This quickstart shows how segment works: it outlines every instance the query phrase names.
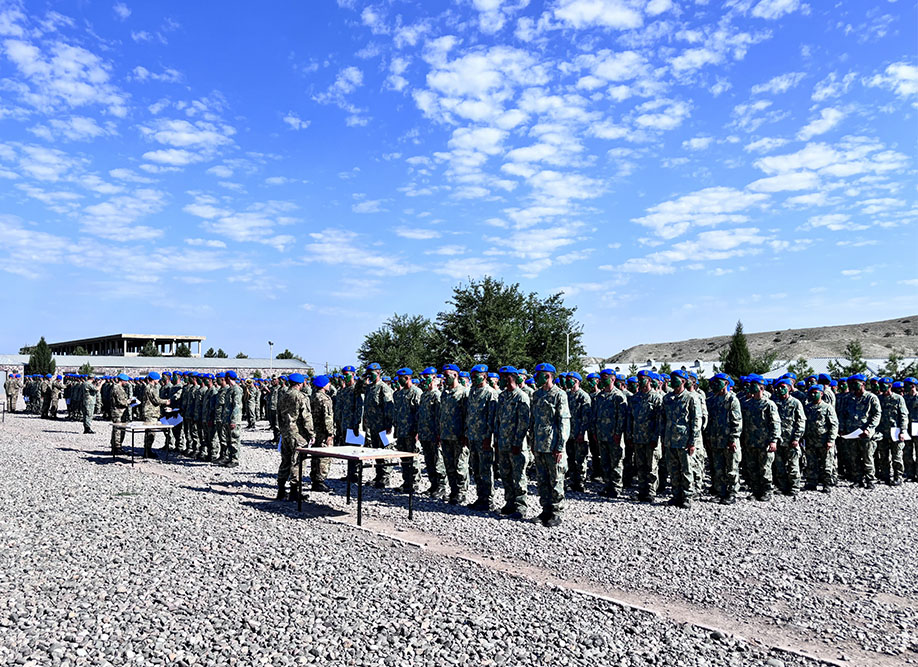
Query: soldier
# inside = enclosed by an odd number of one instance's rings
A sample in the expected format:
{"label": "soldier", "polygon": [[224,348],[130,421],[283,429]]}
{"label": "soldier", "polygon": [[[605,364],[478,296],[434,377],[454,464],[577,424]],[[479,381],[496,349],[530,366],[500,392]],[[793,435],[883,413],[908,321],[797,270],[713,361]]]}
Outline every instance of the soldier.
{"label": "soldier", "polygon": [[797,497],[800,485],[800,464],[801,442],[804,436],[806,419],[803,404],[796,398],[790,395],[791,383],[790,379],[780,379],[775,384],[775,404],[778,410],[781,426],[781,434],[775,457],[774,466],[775,486],[786,496]]}
{"label": "soldier", "polygon": [[599,447],[602,458],[602,466],[605,474],[604,485],[601,495],[611,498],[618,498],[622,489],[622,481],[624,450],[623,434],[627,424],[627,405],[625,395],[614,386],[615,374],[611,369],[603,369],[600,374],[600,386],[601,392],[595,403],[593,418],[599,441]]}
{"label": "soldier", "polygon": [[99,384],[97,380],[88,378],[83,382],[82,399],[82,409],[84,434],[95,434],[91,427],[92,421],[95,414],[96,400],[99,393]]}
{"label": "soldier", "polygon": [[[355,437],[359,435],[359,431],[363,417],[363,409],[364,395],[362,389],[358,385],[356,374],[356,367],[349,365],[342,368],[343,381],[344,385],[336,397],[341,411],[340,420],[343,431],[350,430]],[[340,444],[344,444],[345,435],[342,431]]]}
{"label": "soldier", "polygon": [[592,400],[589,394],[581,388],[582,376],[577,372],[569,372],[567,377],[568,385],[568,403],[571,416],[571,429],[570,438],[567,444],[567,451],[569,468],[570,490],[574,492],[584,492],[584,484],[586,477],[586,459],[588,450],[587,439],[587,434],[591,427],[592,409]]}
{"label": "soldier", "polygon": [[[365,374],[363,427],[370,447],[379,448],[391,447],[393,402],[393,393],[388,383],[381,380],[381,368],[378,363],[374,362],[368,365]],[[389,466],[381,461],[378,461],[375,468],[374,488],[381,489],[386,488],[389,482],[390,476]],[[390,445],[383,445],[380,435],[384,431],[390,441]]]}
{"label": "soldier", "polygon": [[[419,409],[422,395],[421,389],[412,383],[413,370],[405,367],[397,370],[396,376],[400,387],[393,393],[393,410],[396,441],[396,448],[400,451],[417,453]],[[398,490],[404,493],[413,492],[416,481],[416,467],[414,459],[403,459],[401,465],[403,484]]]}
{"label": "soldier", "polygon": [[765,379],[760,375],[754,374],[747,377],[747,383],[749,387],[749,398],[742,404],[743,424],[743,432],[747,441],[750,463],[747,469],[750,476],[749,481],[753,495],[757,500],[766,501],[772,498],[773,480],[772,469],[776,450],[781,439],[781,422],[777,407],[773,401],[765,396]]}
{"label": "soldier", "polygon": [[470,375],[472,387],[468,394],[466,408],[465,434],[469,445],[469,466],[473,476],[476,488],[476,500],[468,506],[471,510],[486,511],[492,509],[493,482],[493,464],[494,456],[492,442],[494,420],[497,404],[497,397],[491,388],[486,385],[488,369],[486,365],[480,364],[472,367]]}
{"label": "soldier", "polygon": [[730,377],[722,373],[717,373],[709,382],[711,393],[706,402],[709,419],[705,431],[705,445],[710,453],[713,492],[720,498],[720,504],[733,504],[737,501],[735,496],[739,486],[739,467],[742,455],[741,441],[743,426],[740,400],[730,389]]}
{"label": "soldier", "polygon": [[196,456],[198,460],[212,462],[218,458],[215,454],[218,440],[217,434],[221,422],[217,420],[216,414],[219,391],[214,374],[208,373],[205,378],[205,389],[201,399],[203,406],[201,413],[201,422],[203,431],[202,444]]}
{"label": "soldier", "polygon": [[918,379],[911,377],[906,377],[903,381],[903,392],[909,416],[909,434],[912,438],[904,443],[904,470],[905,478],[914,481],[918,481],[918,465],[916,465],[918,449],[918,438],[914,437],[918,420]]}
{"label": "soldier", "polygon": [[528,371],[524,368],[520,368],[518,371],[518,384],[521,390],[525,392],[531,400],[535,390],[533,386],[534,382],[528,375]]}
{"label": "soldier", "polygon": [[702,417],[699,404],[687,389],[689,377],[685,371],[675,370],[670,375],[670,386],[672,390],[663,397],[664,424],[663,429],[663,444],[667,457],[667,465],[671,480],[673,496],[667,504],[686,508],[690,507],[693,494],[693,456],[702,443]]}
{"label": "soldier", "polygon": [[596,481],[604,479],[602,468],[601,453],[599,447],[599,441],[595,417],[600,391],[599,385],[600,377],[599,373],[593,372],[587,375],[585,389],[590,396],[591,402],[590,426],[588,432],[590,460],[589,469],[589,479]]}
{"label": "soldier", "polygon": [[[182,415],[180,410],[183,387],[181,383],[182,375],[181,371],[173,371],[172,376],[172,382],[168,389],[169,408],[178,409],[178,412],[172,412],[173,416]],[[175,451],[179,454],[183,448],[183,444],[182,440],[184,416],[181,417],[183,421],[175,425],[172,430],[172,434]]]}
{"label": "soldier", "polygon": [[[311,401],[311,407],[315,437],[315,447],[330,447],[334,445],[335,427],[332,398],[327,393],[331,381],[327,375],[318,375],[313,380],[314,391]],[[327,492],[332,491],[326,482],[331,462],[328,458],[312,457],[310,470],[311,490],[317,492]]]}
{"label": "soldier", "polygon": [[[112,388],[112,408],[111,419],[113,424],[122,424],[130,421],[129,406],[130,400],[125,389],[131,378],[124,373],[120,373],[115,379]],[[125,433],[123,430],[113,428],[111,436],[111,447],[113,456],[122,452],[122,445]]]}
{"label": "soldier", "polygon": [[881,418],[878,435],[878,444],[876,455],[878,462],[878,476],[884,479],[889,485],[898,486],[903,483],[904,469],[903,452],[905,439],[909,426],[909,413],[904,397],[892,392],[893,378],[884,376],[880,381],[881,392],[879,396],[881,408]]}
{"label": "soldier", "polygon": [[[146,384],[141,405],[141,414],[145,423],[158,423],[161,413],[161,408],[168,403],[160,398],[157,386],[161,378],[161,374],[155,371],[150,371],[146,379]],[[152,449],[153,444],[155,440],[155,432],[149,430],[144,432],[144,458],[158,458]]]}
{"label": "soldier", "polygon": [[500,386],[504,390],[499,394],[494,428],[499,466],[499,474],[503,484],[505,503],[500,513],[518,521],[526,517],[526,499],[528,484],[526,471],[529,463],[529,448],[525,445],[530,428],[531,411],[529,397],[519,386],[517,369],[512,366],[504,366],[499,369]]}
{"label": "soldier", "polygon": [[221,462],[217,461],[220,466],[230,468],[238,466],[241,454],[241,444],[240,433],[242,417],[242,404],[243,396],[242,388],[237,384],[239,377],[234,370],[226,371],[225,377],[228,387],[224,409],[225,411],[224,426],[226,430],[227,450],[225,459]]}
{"label": "soldier", "polygon": [[652,502],[655,497],[658,483],[658,466],[662,453],[660,439],[663,424],[662,395],[651,388],[652,372],[648,370],[639,370],[637,377],[637,391],[630,400],[629,436],[633,445],[638,486],[638,499],[642,502]]}
{"label": "soldier", "polygon": [[271,379],[266,395],[265,410],[273,436],[273,442],[277,442],[278,438],[280,434],[278,426],[277,415],[277,405],[280,389],[280,383],[277,377]]}
{"label": "soldier", "polygon": [[555,367],[547,363],[540,363],[535,368],[535,390],[531,402],[531,415],[529,439],[535,458],[539,499],[543,511],[535,518],[548,528],[560,525],[564,502],[564,477],[566,469],[566,444],[570,436],[570,413],[566,393],[554,384]]}
{"label": "soldier", "polygon": [[469,454],[467,444],[465,424],[468,393],[459,381],[459,368],[454,364],[447,364],[442,367],[445,387],[441,393],[438,423],[447,478],[450,486],[449,503],[454,505],[466,503],[468,483],[468,466]]}
{"label": "soldier", "polygon": [[841,435],[847,435],[859,429],[861,432],[857,438],[851,440],[852,451],[853,477],[857,486],[870,490],[875,487],[875,466],[874,457],[877,440],[880,435],[877,430],[881,420],[881,406],[878,397],[873,393],[866,391],[866,377],[862,374],[856,374],[848,377],[848,392],[839,419]]}
{"label": "soldier", "polygon": [[251,378],[245,380],[244,393],[245,408],[247,420],[247,430],[254,430],[256,426],[257,410],[258,399],[259,397],[255,384]]}
{"label": "soldier", "polygon": [[832,406],[822,400],[825,389],[822,384],[816,384],[809,388],[807,405],[805,407],[806,424],[805,429],[805,440],[807,455],[807,490],[816,490],[817,484],[822,484],[822,491],[827,494],[831,492],[833,468],[831,452],[838,433],[838,419]]}
{"label": "soldier", "polygon": [[439,389],[436,368],[428,367],[422,371],[420,385],[422,392],[418,408],[418,434],[424,456],[426,469],[430,484],[428,493],[432,498],[445,499],[446,495],[445,485],[446,479],[446,472],[440,445],[439,420],[440,400],[441,395]]}
{"label": "soldier", "polygon": [[281,389],[278,394],[277,416],[280,432],[281,460],[278,472],[278,489],[276,499],[281,501],[287,497],[286,486],[288,479],[292,479],[290,486],[290,500],[300,499],[299,459],[298,448],[306,447],[315,435],[309,397],[301,390],[306,379],[302,374],[294,373],[288,376],[289,387]]}

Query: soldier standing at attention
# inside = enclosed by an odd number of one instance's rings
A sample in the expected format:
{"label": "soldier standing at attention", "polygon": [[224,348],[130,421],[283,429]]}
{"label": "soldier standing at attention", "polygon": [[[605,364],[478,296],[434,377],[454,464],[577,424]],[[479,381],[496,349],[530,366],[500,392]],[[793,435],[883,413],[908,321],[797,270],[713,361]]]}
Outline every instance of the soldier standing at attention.
{"label": "soldier standing at attention", "polygon": [[722,504],[733,504],[737,501],[735,497],[739,484],[739,466],[741,458],[742,412],[740,402],[734,393],[729,390],[729,377],[721,372],[712,377],[709,384],[713,394],[707,399],[708,423],[706,434],[706,445],[710,448],[712,475],[712,485]]}
{"label": "soldier standing at attention", "polygon": [[627,422],[627,403],[624,394],[615,387],[615,372],[610,369],[603,369],[600,373],[600,386],[601,392],[595,403],[593,419],[599,440],[599,447],[602,458],[602,466],[605,476],[603,489],[600,493],[605,497],[616,498],[620,495],[622,488],[624,449],[623,435]]}
{"label": "soldier standing at attention", "polygon": [[[314,391],[311,400],[311,407],[313,423],[315,430],[315,447],[330,447],[334,445],[335,427],[333,401],[327,392],[331,382],[327,375],[318,375],[313,380]],[[312,457],[310,470],[311,484],[311,490],[317,492],[327,492],[332,491],[326,482],[331,462],[328,458],[322,458]]]}
{"label": "soldier standing at attention", "polygon": [[674,495],[667,504],[686,508],[690,508],[693,491],[693,457],[697,448],[702,445],[702,416],[698,402],[687,389],[688,375],[685,371],[675,370],[670,375],[670,386],[672,390],[663,397],[664,426],[663,431],[664,445],[667,455],[667,465]]}
{"label": "soldier standing at attention", "polygon": [[[120,373],[115,379],[112,389],[112,396],[111,394],[112,406],[111,418],[113,424],[120,424],[130,422],[129,406],[130,400],[125,388],[131,378],[124,373]],[[111,438],[111,447],[113,456],[122,452],[122,445],[125,433],[123,430],[113,428]]]}
{"label": "soldier standing at attention", "polygon": [[438,387],[437,370],[433,367],[429,367],[422,370],[420,386],[422,393],[418,409],[418,433],[425,461],[425,465],[430,485],[428,493],[433,498],[446,499],[446,472],[440,445],[439,420],[440,401],[441,395]]}
{"label": "soldier standing at attention", "polygon": [[[908,377],[903,380],[904,390],[904,397],[909,415],[909,435],[914,424],[918,424],[918,379],[912,377]],[[904,447],[904,473],[906,478],[913,481],[918,480],[917,468],[918,456],[915,455],[918,451],[918,438],[912,436],[911,440],[907,440]]]}
{"label": "soldier standing at attention", "polygon": [[749,389],[749,399],[742,405],[743,413],[743,431],[748,443],[748,449],[751,459],[748,469],[752,494],[757,500],[766,501],[772,498],[773,480],[772,469],[776,450],[781,440],[781,421],[777,407],[773,401],[764,395],[765,380],[761,375],[754,374],[747,377]]}
{"label": "soldier standing at attention", "polygon": [[91,425],[95,412],[96,403],[99,392],[99,385],[98,380],[88,378],[83,382],[82,399],[82,409],[84,434],[91,434],[95,433],[92,429]]}
{"label": "soldier standing at attention", "polygon": [[[876,457],[879,465],[878,476],[892,486],[898,486],[902,484],[904,473],[903,451],[905,439],[909,424],[909,416],[907,407],[904,397],[892,392],[893,378],[884,376],[880,381],[880,390],[879,399],[881,407],[881,417]],[[893,429],[899,429],[898,434],[893,438]]]}
{"label": "soldier standing at attention", "polygon": [[781,436],[774,463],[775,485],[784,495],[795,497],[799,491],[801,474],[800,469],[801,442],[804,436],[806,419],[803,404],[791,394],[791,379],[783,378],[774,383],[775,393],[775,402],[781,422]]}
{"label": "soldier standing at attention", "polygon": [[[393,401],[392,391],[389,385],[381,381],[381,367],[377,362],[368,364],[365,376],[366,386],[364,394],[364,408],[363,423],[369,446],[376,448],[384,448],[379,434],[384,431],[391,437],[392,433],[392,423]],[[383,489],[388,485],[390,475],[388,466],[381,461],[376,464],[375,473],[374,488]]]}
{"label": "soldier standing at attention", "polygon": [[[161,378],[160,372],[152,371],[148,375],[146,381],[146,388],[143,394],[143,399],[141,405],[141,411],[144,422],[149,423],[158,423],[161,413],[162,406],[166,405],[168,402],[160,398],[157,386]],[[144,432],[144,458],[158,458],[152,449],[155,438],[155,432],[149,430]]]}
{"label": "soldier standing at attention", "polygon": [[501,514],[507,515],[512,519],[520,520],[525,517],[527,489],[528,485],[526,472],[529,461],[529,449],[525,443],[530,430],[531,408],[528,394],[519,387],[517,369],[511,366],[504,366],[499,369],[500,383],[503,389],[499,397],[494,427],[499,466],[499,472],[504,490],[505,504],[500,510]]}
{"label": "soldier standing at attention", "polygon": [[875,487],[875,466],[874,457],[881,418],[881,406],[878,397],[873,393],[866,391],[866,375],[856,373],[848,378],[848,394],[843,406],[843,410],[839,417],[842,435],[850,433],[857,429],[861,430],[859,437],[853,441],[853,477],[857,486],[870,490]]}
{"label": "soldier standing at attention", "polygon": [[658,481],[658,467],[662,452],[660,441],[663,426],[662,395],[654,391],[651,386],[652,372],[647,370],[640,370],[637,376],[637,391],[629,401],[630,412],[629,429],[634,452],[635,466],[639,489],[638,499],[642,502],[652,502],[655,497]]}
{"label": "soldier standing at attention", "polygon": [[302,389],[305,378],[302,374],[294,373],[288,376],[289,387],[281,389],[278,395],[277,415],[281,441],[281,460],[278,472],[278,489],[276,499],[281,500],[287,497],[286,488],[287,481],[292,478],[290,489],[290,500],[297,500],[300,496],[299,461],[298,448],[306,447],[313,438],[314,432],[313,420],[308,398]]}
{"label": "soldier standing at attention", "polygon": [[438,419],[438,423],[446,474],[450,488],[448,503],[455,505],[466,503],[468,483],[468,465],[469,455],[467,445],[465,425],[467,400],[467,391],[459,382],[459,367],[454,364],[447,364],[442,367],[445,389],[441,392]]}
{"label": "soldier standing at attention", "polygon": [[586,459],[588,448],[586,437],[591,426],[592,408],[592,400],[589,394],[581,388],[582,376],[577,372],[569,372],[567,377],[568,387],[567,391],[569,408],[571,415],[571,432],[567,447],[568,473],[571,491],[578,492],[584,491],[584,484],[586,477]]}
{"label": "soldier standing at attention", "polygon": [[537,518],[546,528],[560,525],[564,502],[564,482],[566,467],[566,444],[570,436],[570,413],[566,393],[554,384],[555,367],[547,363],[540,363],[535,368],[535,390],[531,403],[531,419],[529,437],[535,458],[539,496],[542,511]]}
{"label": "soldier standing at attention", "polygon": [[[412,383],[413,370],[407,367],[398,369],[396,375],[399,385],[393,396],[394,424],[397,450],[407,452],[417,452],[419,421],[419,410],[422,394],[421,389]],[[414,492],[417,471],[414,459],[403,459],[401,465],[403,484],[398,490],[403,493]]]}
{"label": "soldier standing at attention", "polygon": [[254,430],[256,426],[257,413],[258,409],[259,393],[255,384],[251,378],[245,381],[245,401],[247,416],[247,430]]}
{"label": "soldier standing at attention", "polygon": [[480,364],[473,366],[470,372],[472,387],[468,394],[466,412],[466,438],[469,444],[470,468],[476,487],[476,499],[468,508],[480,511],[492,510],[493,480],[493,464],[494,458],[492,438],[497,400],[493,390],[486,384],[488,369],[486,365]]}
{"label": "soldier standing at attention", "polygon": [[227,401],[225,407],[225,425],[227,437],[227,457],[220,465],[231,468],[238,466],[241,453],[241,442],[240,433],[242,417],[242,388],[237,384],[239,377],[235,371],[231,370],[226,372],[226,380],[229,387],[227,395]]}
{"label": "soldier standing at attention", "polygon": [[822,484],[822,491],[827,494],[831,492],[833,469],[831,456],[833,445],[838,435],[838,419],[832,406],[822,400],[824,389],[823,385],[817,384],[809,388],[805,410],[806,415],[805,440],[807,455],[807,478],[806,489],[816,491],[817,483]]}

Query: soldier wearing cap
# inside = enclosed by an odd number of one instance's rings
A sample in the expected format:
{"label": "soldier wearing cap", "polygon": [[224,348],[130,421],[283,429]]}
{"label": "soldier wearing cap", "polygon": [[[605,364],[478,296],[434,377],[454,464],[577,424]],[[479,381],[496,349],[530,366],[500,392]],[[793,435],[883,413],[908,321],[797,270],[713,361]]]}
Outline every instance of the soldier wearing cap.
{"label": "soldier wearing cap", "polygon": [[776,405],[765,393],[765,379],[760,375],[754,374],[747,377],[749,392],[748,400],[742,404],[743,416],[743,432],[747,439],[750,461],[747,470],[749,474],[752,494],[757,500],[766,501],[771,499],[773,490],[773,464],[777,448],[781,440],[781,419]]}
{"label": "soldier wearing cap", "polygon": [[[315,430],[315,447],[330,447],[334,445],[335,427],[332,397],[327,394],[331,379],[326,375],[317,375],[312,382],[314,390],[311,400],[312,419]],[[326,482],[331,462],[328,458],[312,457],[310,468],[311,490],[318,492],[327,492],[331,490]]]}
{"label": "soldier wearing cap", "polygon": [[[390,386],[381,380],[381,366],[374,361],[367,366],[365,374],[365,380],[363,426],[370,446],[376,448],[384,448],[379,434],[384,431],[390,436],[392,436],[393,394]],[[374,487],[378,489],[383,489],[388,485],[390,475],[389,466],[380,461],[376,463]]]}
{"label": "soldier wearing cap", "polygon": [[494,457],[492,440],[497,399],[493,391],[487,384],[488,367],[482,363],[472,367],[470,374],[472,387],[468,394],[466,408],[465,434],[469,445],[469,466],[476,488],[476,500],[468,506],[477,511],[489,511],[492,507],[493,483],[493,465]]}
{"label": "soldier wearing cap", "polygon": [[286,485],[288,480],[292,480],[290,486],[290,499],[295,500],[299,499],[301,492],[299,473],[299,454],[296,449],[306,447],[315,434],[309,397],[301,390],[306,379],[301,373],[293,373],[288,376],[289,387],[282,389],[278,396],[277,416],[280,433],[281,459],[277,479],[278,487],[276,499],[281,501],[287,497]]}
{"label": "soldier wearing cap", "polygon": [[468,464],[469,456],[465,425],[468,393],[466,389],[459,381],[460,370],[456,364],[447,364],[442,367],[445,385],[440,397],[440,407],[438,417],[438,424],[446,473],[450,488],[448,503],[453,504],[464,504],[467,498],[468,480]]}
{"label": "soldier wearing cap", "polygon": [[815,384],[807,391],[807,403],[805,407],[806,422],[804,439],[806,447],[806,490],[816,490],[818,484],[822,485],[822,491],[827,494],[831,492],[833,470],[832,459],[833,445],[839,433],[837,416],[832,406],[822,400],[826,388],[821,384]]}
{"label": "soldier wearing cap", "polygon": [[225,418],[224,423],[226,431],[227,445],[226,458],[222,461],[218,461],[218,464],[224,467],[237,467],[240,461],[241,453],[241,433],[243,392],[238,383],[239,377],[235,371],[230,370],[226,372],[226,380],[228,387],[227,398],[225,406]]}
{"label": "soldier wearing cap", "polygon": [[627,426],[627,398],[615,385],[615,372],[610,369],[603,369],[600,373],[600,386],[601,392],[594,404],[593,418],[599,441],[599,447],[602,458],[602,466],[605,476],[603,489],[601,495],[611,498],[616,498],[621,494],[624,456],[624,433]]}
{"label": "soldier wearing cap", "polygon": [[567,392],[569,409],[571,414],[571,433],[567,443],[568,471],[571,492],[583,492],[586,476],[586,461],[588,449],[587,440],[587,434],[591,427],[592,411],[592,400],[589,394],[581,387],[582,377],[577,371],[567,372]]}
{"label": "soldier wearing cap", "polygon": [[[113,424],[122,424],[130,421],[129,408],[130,400],[125,389],[131,378],[124,373],[120,373],[114,380],[111,397],[112,403],[111,419]],[[111,436],[111,447],[113,455],[120,453],[125,433],[123,430],[113,428]]]}
{"label": "soldier wearing cap", "polygon": [[775,486],[785,495],[794,497],[798,494],[800,485],[800,464],[802,444],[805,431],[806,418],[803,404],[791,394],[791,379],[783,378],[774,383],[774,400],[781,421],[781,437],[775,453],[774,470]]}
{"label": "soldier wearing cap", "polygon": [[904,468],[903,452],[905,439],[909,425],[909,417],[908,410],[904,397],[892,391],[893,379],[889,377],[882,377],[879,384],[881,390],[879,396],[881,411],[881,417],[876,455],[878,468],[877,475],[890,485],[897,486],[903,484]]}
{"label": "soldier wearing cap", "polygon": [[658,467],[662,452],[660,440],[663,426],[662,395],[652,389],[652,370],[639,370],[637,377],[637,391],[629,401],[629,437],[633,447],[636,472],[638,483],[638,499],[643,502],[652,502],[656,494],[658,482]]}
{"label": "soldier wearing cap", "polygon": [[91,434],[95,433],[92,429],[92,421],[95,415],[96,403],[99,392],[99,382],[95,379],[87,376],[83,383],[81,397],[82,395],[82,403],[81,407],[83,420],[84,434]]}
{"label": "soldier wearing cap", "polygon": [[420,386],[422,393],[418,409],[418,434],[424,456],[426,469],[430,485],[428,493],[433,498],[446,499],[446,471],[442,452],[439,425],[439,415],[441,394],[438,384],[437,369],[433,367],[427,367],[422,371]]}
{"label": "soldier wearing cap", "polygon": [[600,374],[595,372],[591,372],[586,376],[585,388],[591,399],[590,425],[588,431],[588,444],[590,457],[589,472],[589,479],[596,481],[604,479],[604,475],[602,469],[602,457],[599,445],[599,441],[598,432],[596,426],[596,417],[597,403],[601,391],[599,386]]}
{"label": "soldier wearing cap", "polygon": [[[400,387],[393,394],[394,423],[396,438],[396,448],[400,451],[416,453],[418,448],[419,410],[422,395],[422,390],[411,382],[414,372],[410,367],[399,368],[396,375]],[[403,479],[403,484],[399,490],[404,493],[413,492],[416,484],[416,471],[415,458],[402,459],[401,467]]]}
{"label": "soldier wearing cap", "polygon": [[906,377],[903,381],[903,395],[909,415],[909,432],[911,439],[905,442],[903,455],[904,461],[904,472],[905,478],[914,481],[918,480],[918,466],[916,466],[918,447],[916,447],[918,431],[918,387],[918,379],[911,377]]}
{"label": "soldier wearing cap", "polygon": [[531,417],[529,438],[535,457],[539,498],[542,511],[536,519],[548,528],[560,525],[564,502],[564,480],[566,469],[566,444],[570,437],[570,413],[566,393],[554,384],[555,368],[552,364],[540,363],[535,368],[535,390],[531,402]]}
{"label": "soldier wearing cap", "polygon": [[875,487],[875,463],[874,458],[877,440],[880,436],[878,430],[881,419],[881,405],[877,395],[866,390],[867,377],[863,374],[856,374],[849,377],[847,382],[849,391],[839,418],[840,434],[845,435],[859,429],[861,432],[858,438],[851,441],[853,443],[851,455],[853,467],[853,477],[857,486],[870,490]]}
{"label": "soldier wearing cap", "polygon": [[667,457],[667,464],[673,491],[673,495],[668,504],[686,508],[690,508],[693,495],[694,455],[698,447],[702,446],[702,417],[699,404],[687,389],[689,377],[685,371],[675,370],[670,375],[670,386],[672,390],[663,397],[664,422],[663,427],[663,444]]}
{"label": "soldier wearing cap", "polygon": [[526,513],[527,475],[530,448],[526,446],[526,439],[529,433],[531,416],[529,396],[519,386],[517,369],[512,366],[503,366],[498,371],[502,390],[498,398],[494,429],[500,478],[503,484],[505,503],[499,512],[513,519],[523,519]]}
{"label": "soldier wearing cap", "polygon": [[712,473],[712,484],[714,492],[719,496],[721,504],[733,504],[739,485],[739,466],[742,454],[740,442],[743,428],[741,405],[739,399],[730,389],[730,377],[723,373],[713,375],[709,383],[711,393],[706,402],[709,418],[705,434],[705,444],[709,449]]}
{"label": "soldier wearing cap", "polygon": [[[161,415],[161,408],[168,403],[160,398],[157,386],[161,378],[161,374],[155,371],[150,371],[146,379],[146,383],[140,408],[144,422],[149,423],[157,423]],[[152,447],[155,440],[155,432],[148,430],[144,432],[144,458],[157,458],[156,454],[153,452]]]}

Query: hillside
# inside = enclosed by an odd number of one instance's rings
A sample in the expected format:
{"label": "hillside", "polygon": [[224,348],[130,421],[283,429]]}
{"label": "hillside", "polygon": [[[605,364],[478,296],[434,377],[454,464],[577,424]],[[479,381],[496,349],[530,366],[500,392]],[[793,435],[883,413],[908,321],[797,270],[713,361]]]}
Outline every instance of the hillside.
{"label": "hillside", "polygon": [[[918,315],[882,321],[834,326],[747,333],[748,342],[751,353],[755,356],[770,350],[776,351],[778,359],[817,358],[832,358],[841,357],[848,342],[855,340],[862,344],[865,359],[886,359],[893,350],[906,357],[918,356]],[[643,344],[626,349],[607,359],[607,363],[637,363],[651,359],[663,361],[670,360],[686,360],[717,361],[721,352],[728,347],[731,335],[691,339],[674,342]]]}

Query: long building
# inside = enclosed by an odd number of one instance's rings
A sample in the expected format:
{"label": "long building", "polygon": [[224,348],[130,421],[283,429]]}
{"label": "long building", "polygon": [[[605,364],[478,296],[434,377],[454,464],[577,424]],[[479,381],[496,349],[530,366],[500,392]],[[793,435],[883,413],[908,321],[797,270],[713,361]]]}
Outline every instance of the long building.
{"label": "long building", "polygon": [[[236,358],[163,357],[85,356],[63,355],[55,358],[57,373],[76,373],[85,364],[92,366],[95,375],[114,375],[120,372],[124,372],[133,377],[147,374],[150,370],[195,370],[203,372],[212,372],[234,370],[244,377],[252,377],[257,370],[262,378],[296,372],[313,374],[314,368],[298,359]],[[29,355],[0,355],[0,380],[5,379],[4,373],[28,373]]]}
{"label": "long building", "polygon": [[[48,343],[54,355],[66,356],[80,354],[95,356],[137,357],[148,343],[152,342],[161,356],[174,357],[179,345],[186,345],[191,351],[191,357],[202,357],[202,346],[206,336],[119,333],[110,335]],[[19,352],[26,355],[29,351],[24,348]]]}

